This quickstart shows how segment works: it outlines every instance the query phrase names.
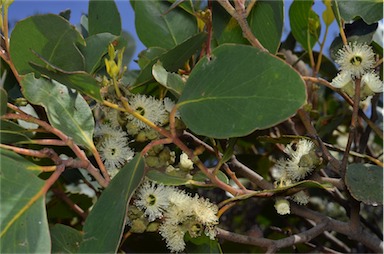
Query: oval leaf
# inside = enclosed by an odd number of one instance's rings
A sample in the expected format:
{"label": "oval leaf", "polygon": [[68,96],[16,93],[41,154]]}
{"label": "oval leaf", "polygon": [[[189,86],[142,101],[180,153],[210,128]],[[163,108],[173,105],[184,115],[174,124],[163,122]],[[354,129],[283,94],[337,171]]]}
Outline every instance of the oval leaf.
{"label": "oval leaf", "polygon": [[116,253],[124,227],[124,225],[128,203],[135,190],[139,185],[144,173],[144,162],[141,156],[136,155],[134,159],[124,166],[112,180],[107,188],[103,192],[90,213],[84,225],[84,240],[80,246],[79,253]]}
{"label": "oval leaf", "polygon": [[375,165],[358,163],[359,164],[350,164],[347,169],[345,178],[345,182],[348,189],[353,197],[357,200],[361,201],[366,204],[373,205],[383,204],[383,169]]}
{"label": "oval leaf", "polygon": [[76,92],[72,91],[65,86],[55,81],[46,79],[44,78],[36,79],[32,72],[23,78],[21,84],[25,98],[34,104],[41,105],[46,109],[49,121],[52,125],[54,127],[60,130],[75,141],[76,143],[84,146],[91,150],[95,149],[93,141],[94,123],[93,115],[88,105],[82,96]]}
{"label": "oval leaf", "polygon": [[12,157],[6,156],[7,152],[0,149],[1,153],[0,179],[1,181],[0,204],[1,208],[0,219],[0,226],[1,230],[0,237],[0,253],[49,253],[51,247],[44,198],[41,194],[41,190],[45,183],[31,172],[25,169],[25,163],[15,162]]}
{"label": "oval leaf", "polygon": [[66,20],[63,17],[51,14],[39,15],[32,16],[17,23],[12,33],[10,44],[10,52],[12,60],[19,74],[26,74],[35,70],[28,63],[33,62],[44,66],[44,62],[36,56],[33,52],[35,52],[52,64],[66,71],[73,71],[84,70],[84,59],[77,46],[78,45],[84,45],[84,40],[77,30]]}
{"label": "oval leaf", "polygon": [[221,45],[212,51],[212,61],[204,58],[196,65],[187,81],[182,95],[178,103],[182,119],[191,130],[200,135],[218,138],[226,138],[244,136],[257,129],[268,128],[290,117],[304,104],[306,97],[304,83],[296,71],[280,60],[269,54],[249,46],[239,45]]}
{"label": "oval leaf", "polygon": [[135,15],[135,25],[138,36],[145,46],[150,47],[161,47],[166,49],[170,49],[176,46],[198,32],[196,19],[191,15],[179,8],[175,8],[166,14],[172,4],[162,0],[150,0],[148,1],[137,1],[134,3]]}

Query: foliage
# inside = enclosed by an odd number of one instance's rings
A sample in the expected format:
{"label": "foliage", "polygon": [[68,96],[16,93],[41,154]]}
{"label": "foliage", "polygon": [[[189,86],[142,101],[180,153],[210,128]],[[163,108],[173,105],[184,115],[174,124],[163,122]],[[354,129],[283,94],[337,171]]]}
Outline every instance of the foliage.
{"label": "foliage", "polygon": [[[130,70],[124,65],[131,60],[134,42],[122,28],[121,16],[114,1],[89,0],[88,15],[83,15],[78,28],[68,22],[69,13],[35,15],[18,22],[9,35],[8,8],[13,1],[1,0],[1,86],[0,91],[1,227],[0,240],[1,252],[69,252],[181,252],[274,252],[382,252],[382,155],[383,151],[382,118],[382,45],[372,39],[382,17],[382,4],[366,1],[323,1],[325,12],[317,13],[313,7],[314,1],[294,1],[289,8],[289,36],[283,41],[285,1],[131,1],[137,34],[147,48],[136,57],[140,70]],[[331,23],[338,23],[339,35],[334,38],[328,33]],[[325,42],[330,40],[332,46],[327,50]]]}

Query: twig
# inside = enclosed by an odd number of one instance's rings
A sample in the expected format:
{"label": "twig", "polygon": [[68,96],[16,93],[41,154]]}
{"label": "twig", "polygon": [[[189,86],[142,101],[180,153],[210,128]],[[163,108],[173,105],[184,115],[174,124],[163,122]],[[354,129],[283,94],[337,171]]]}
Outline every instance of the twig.
{"label": "twig", "polygon": [[349,134],[347,143],[343,157],[341,167],[341,175],[344,180],[344,178],[348,161],[349,154],[351,150],[352,144],[353,141],[357,133],[357,128],[358,114],[360,98],[360,89],[361,79],[356,79],[355,82],[355,91],[353,108]]}
{"label": "twig", "polygon": [[235,0],[235,6],[236,8],[233,7],[228,0],[218,0],[218,1],[221,5],[232,17],[236,19],[243,32],[243,36],[250,42],[252,46],[256,47],[263,51],[267,52],[268,50],[264,48],[257,38],[254,35],[250,29],[248,23],[246,19],[246,10],[245,10],[243,5],[241,4],[239,0]]}

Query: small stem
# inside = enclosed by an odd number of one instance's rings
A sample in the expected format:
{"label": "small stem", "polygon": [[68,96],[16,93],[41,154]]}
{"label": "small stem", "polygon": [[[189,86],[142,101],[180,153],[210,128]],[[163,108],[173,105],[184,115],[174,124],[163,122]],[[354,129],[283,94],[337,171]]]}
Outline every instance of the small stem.
{"label": "small stem", "polygon": [[356,134],[357,134],[357,127],[358,115],[360,99],[360,91],[361,79],[356,79],[355,82],[355,91],[353,107],[352,116],[350,127],[350,129],[347,143],[344,155],[343,155],[341,167],[341,175],[343,179],[346,171],[346,166],[347,168],[349,154],[351,150],[352,144]]}

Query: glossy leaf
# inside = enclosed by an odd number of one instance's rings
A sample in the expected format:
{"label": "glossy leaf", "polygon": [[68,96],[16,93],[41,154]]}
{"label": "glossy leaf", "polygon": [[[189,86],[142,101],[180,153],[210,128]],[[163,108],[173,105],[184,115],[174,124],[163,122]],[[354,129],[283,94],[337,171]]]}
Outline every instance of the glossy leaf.
{"label": "glossy leaf", "polygon": [[119,242],[123,232],[128,203],[135,190],[139,185],[144,173],[144,160],[138,155],[136,155],[133,160],[123,167],[112,180],[107,188],[105,189],[88,216],[84,226],[84,239],[80,246],[79,253],[115,253],[119,245]]}
{"label": "glossy leaf", "polygon": [[152,66],[158,61],[162,62],[164,68],[168,71],[172,72],[176,72],[179,68],[183,67],[187,60],[200,48],[206,37],[206,33],[200,33],[193,37],[188,39],[183,43],[168,51],[157,58],[154,59],[142,69],[135,83],[135,87],[136,86],[143,84],[153,79],[152,72]]}
{"label": "glossy leaf", "polygon": [[81,47],[81,49],[85,58],[85,68],[86,72],[93,74],[97,69],[100,65],[101,62],[104,55],[106,55],[108,49],[108,45],[118,38],[114,35],[110,33],[100,33],[87,37],[86,40],[86,47]]}
{"label": "glossy leaf", "polygon": [[77,45],[84,45],[85,41],[76,29],[66,20],[59,16],[50,14],[32,16],[18,22],[12,32],[10,43],[10,52],[12,60],[19,74],[26,74],[35,70],[29,65],[30,61],[44,66],[44,62],[37,57],[33,52],[37,53],[53,65],[65,71],[75,71],[84,70],[84,59]]}
{"label": "glossy leaf", "polygon": [[8,95],[6,91],[5,92],[4,88],[0,87],[0,115],[4,115],[7,111],[7,107]]}
{"label": "glossy leaf", "polygon": [[357,200],[361,201],[366,204],[371,205],[379,205],[383,204],[383,168],[375,165],[369,164],[356,163],[348,165],[345,178],[345,182],[348,189],[352,196]]}
{"label": "glossy leaf", "polygon": [[152,72],[152,74],[156,81],[172,92],[175,96],[179,97],[180,96],[185,85],[183,80],[182,80],[181,76],[175,73],[167,72],[164,67],[163,67],[161,62],[157,62],[157,63],[153,65]]}
{"label": "glossy leaf", "polygon": [[170,8],[171,4],[161,0],[148,0],[146,1],[136,1],[134,4],[136,33],[137,31],[138,36],[145,46],[150,47],[161,47],[167,49],[173,48],[192,36],[198,32],[196,18],[179,8],[175,8],[166,14],[166,11]]}
{"label": "glossy leaf", "polygon": [[122,27],[120,14],[117,8],[116,4],[113,0],[105,1],[93,0],[89,0],[88,17],[88,26],[89,30],[88,31],[90,36],[101,33],[110,33],[114,35],[120,35],[121,33]]}
{"label": "glossy leaf", "polygon": [[346,21],[351,21],[357,17],[361,17],[367,24],[372,24],[379,21],[383,19],[383,1],[367,1],[355,0],[345,1],[335,0],[337,1],[341,17]]}
{"label": "glossy leaf", "polygon": [[81,232],[75,229],[65,225],[61,224],[56,224],[50,228],[50,233],[52,241],[52,253],[76,253],[79,247],[82,240],[82,236]]}
{"label": "glossy leaf", "polygon": [[303,80],[290,66],[271,55],[249,46],[239,45],[221,45],[212,51],[212,60],[210,61],[206,58],[200,60],[191,73],[178,104],[182,119],[188,127],[197,134],[218,138],[226,138],[244,136],[257,129],[262,129],[270,127],[283,121],[294,114],[305,102],[306,97]]}
{"label": "glossy leaf", "polygon": [[294,1],[291,6],[289,10],[289,17],[291,28],[292,33],[296,40],[300,43],[302,47],[308,51],[313,48],[319,37],[320,33],[320,20],[316,13],[311,9],[312,5],[313,5],[313,1]]}
{"label": "glossy leaf", "polygon": [[0,237],[0,249],[1,253],[49,253],[51,246],[46,213],[44,197],[40,195],[41,190],[45,183],[31,172],[25,169],[25,163],[17,163],[8,156],[4,156],[3,150],[0,149],[1,153],[1,157],[0,178],[1,182],[0,203],[1,207],[0,220],[0,226],[1,230]]}
{"label": "glossy leaf", "polygon": [[279,47],[283,31],[284,25],[284,1],[280,0],[276,1],[265,0],[263,1],[258,1],[251,11],[248,17],[248,22],[252,32],[260,42],[270,53],[275,54]]}
{"label": "glossy leaf", "polygon": [[22,81],[21,84],[25,98],[29,100],[31,103],[43,106],[46,109],[49,121],[54,127],[60,130],[68,136],[73,139],[75,143],[82,145],[91,150],[95,149],[93,142],[94,122],[92,113],[87,103],[81,95],[69,89],[65,86],[55,81],[46,79],[44,78],[36,79],[32,73],[25,76]]}

